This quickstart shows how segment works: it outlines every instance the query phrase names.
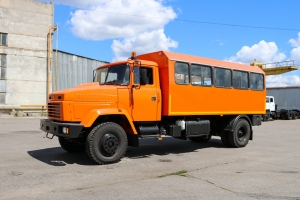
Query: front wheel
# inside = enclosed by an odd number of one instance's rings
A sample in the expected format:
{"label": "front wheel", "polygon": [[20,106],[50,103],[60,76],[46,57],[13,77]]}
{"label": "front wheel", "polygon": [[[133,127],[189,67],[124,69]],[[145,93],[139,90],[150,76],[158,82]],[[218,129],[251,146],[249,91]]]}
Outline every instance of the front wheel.
{"label": "front wheel", "polygon": [[85,144],[83,142],[77,141],[72,141],[62,137],[59,137],[59,142],[62,148],[66,151],[70,153],[77,153],[84,152],[85,150]]}
{"label": "front wheel", "polygon": [[89,134],[87,138],[86,145],[86,149],[89,156],[92,160],[99,164],[108,164],[118,162],[123,157],[126,152],[128,144],[127,136],[125,132],[122,127],[115,123],[107,122],[108,123],[103,123],[93,128]]}
{"label": "front wheel", "polygon": [[248,122],[244,119],[240,119],[237,123],[233,132],[230,132],[228,136],[228,139],[232,147],[237,147],[237,148],[241,147],[245,147],[247,145],[250,138],[250,126]]}
{"label": "front wheel", "polygon": [[205,136],[204,134],[204,136],[194,137],[189,137],[190,140],[194,142],[204,142],[202,143],[207,142],[211,139],[212,135]]}

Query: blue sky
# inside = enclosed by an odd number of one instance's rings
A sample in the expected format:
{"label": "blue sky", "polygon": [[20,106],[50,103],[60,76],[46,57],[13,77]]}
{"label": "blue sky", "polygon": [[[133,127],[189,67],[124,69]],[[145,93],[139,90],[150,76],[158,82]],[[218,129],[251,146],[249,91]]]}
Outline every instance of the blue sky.
{"label": "blue sky", "polygon": [[[264,63],[294,59],[296,65],[300,65],[300,28],[299,15],[300,1],[296,0],[242,0],[189,0],[70,0],[51,0],[55,7],[54,25],[59,25],[58,39],[59,37],[58,49],[68,52],[104,61],[120,60],[129,57],[131,51],[135,51],[139,54],[154,51],[165,50],[242,63],[248,64],[255,59]],[[300,70],[280,75],[266,77],[268,86],[279,86],[300,85]],[[56,43],[54,34],[54,48]],[[40,0],[44,2],[50,2],[47,0]]]}

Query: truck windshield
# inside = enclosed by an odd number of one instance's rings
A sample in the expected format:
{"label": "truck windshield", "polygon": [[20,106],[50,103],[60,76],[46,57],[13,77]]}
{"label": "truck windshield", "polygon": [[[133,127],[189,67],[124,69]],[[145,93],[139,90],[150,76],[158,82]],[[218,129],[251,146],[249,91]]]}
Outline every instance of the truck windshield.
{"label": "truck windshield", "polygon": [[130,68],[129,65],[123,64],[125,65],[118,65],[105,68],[102,68],[98,69],[97,73],[97,77],[96,81],[100,83],[100,85],[129,85],[130,75],[129,70],[130,72]]}

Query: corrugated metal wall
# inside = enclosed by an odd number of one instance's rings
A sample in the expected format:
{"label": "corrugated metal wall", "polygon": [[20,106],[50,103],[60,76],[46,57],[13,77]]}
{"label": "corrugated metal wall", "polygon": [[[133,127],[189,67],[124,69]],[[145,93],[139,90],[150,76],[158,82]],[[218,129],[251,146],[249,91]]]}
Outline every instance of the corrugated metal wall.
{"label": "corrugated metal wall", "polygon": [[58,51],[56,55],[56,50],[53,50],[52,58],[52,91],[56,91],[59,90],[73,87],[79,84],[91,82],[93,81],[93,70],[100,66],[101,66],[109,62],[96,60],[68,53],[62,51]]}
{"label": "corrugated metal wall", "polygon": [[267,88],[267,96],[274,96],[275,101],[275,105],[276,103],[278,107],[277,108],[278,110],[282,109],[293,110],[293,109],[300,110],[300,87],[294,86],[296,87],[281,87],[271,88]]}

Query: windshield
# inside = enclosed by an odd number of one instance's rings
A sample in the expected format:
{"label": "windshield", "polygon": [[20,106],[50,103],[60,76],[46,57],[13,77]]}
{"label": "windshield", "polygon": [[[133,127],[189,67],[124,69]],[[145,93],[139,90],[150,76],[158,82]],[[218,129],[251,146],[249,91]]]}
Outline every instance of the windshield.
{"label": "windshield", "polygon": [[123,64],[125,65],[110,66],[112,67],[102,68],[97,70],[97,77],[96,81],[100,83],[100,85],[129,85],[130,76],[129,75],[130,68],[128,64]]}

